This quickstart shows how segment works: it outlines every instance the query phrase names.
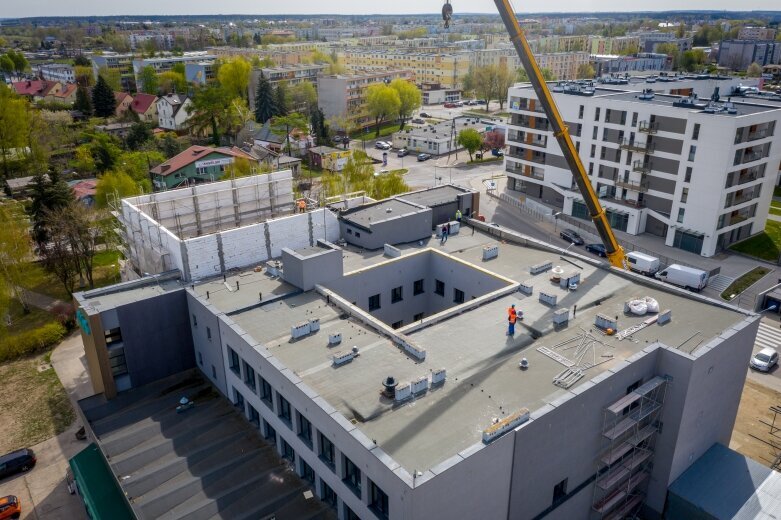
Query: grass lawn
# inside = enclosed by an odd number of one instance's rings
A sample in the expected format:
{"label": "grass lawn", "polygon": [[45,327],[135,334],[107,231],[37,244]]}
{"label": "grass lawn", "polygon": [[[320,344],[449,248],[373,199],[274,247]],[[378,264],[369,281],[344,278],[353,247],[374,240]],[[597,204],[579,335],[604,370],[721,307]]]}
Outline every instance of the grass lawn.
{"label": "grass lawn", "polygon": [[721,294],[722,299],[729,300],[733,298],[755,283],[771,271],[770,269],[763,267],[757,267],[738,278],[726,289]]}
{"label": "grass lawn", "polygon": [[9,334],[15,334],[32,330],[40,327],[56,319],[51,313],[34,307],[30,307],[30,312],[25,314],[21,305],[16,299],[12,300],[8,310],[11,320],[11,325],[6,329]]}
{"label": "grass lawn", "polygon": [[[369,129],[368,135],[364,130],[355,132],[349,136],[353,139],[365,141],[376,139],[376,130],[373,124]],[[385,137],[399,131],[399,123],[393,122],[386,122],[380,128],[380,137]]]}
{"label": "grass lawn", "polygon": [[778,186],[774,187],[774,196],[777,197],[781,197],[781,186]]}
{"label": "grass lawn", "polygon": [[730,246],[732,250],[762,259],[767,261],[776,262],[781,254],[781,222],[768,220],[764,232],[758,234],[753,237]]}
{"label": "grass lawn", "polygon": [[468,164],[478,164],[482,163],[500,161],[504,159],[503,157],[499,157],[488,154],[487,158],[485,155],[483,159],[478,159],[470,160]]}
{"label": "grass lawn", "polygon": [[397,169],[391,170],[390,169],[389,174],[394,174],[405,175],[407,172],[408,174],[409,169],[405,168],[399,168],[401,169]]}
{"label": "grass lawn", "polygon": [[771,206],[769,209],[769,213],[774,215],[781,216],[781,207]]}
{"label": "grass lawn", "polygon": [[52,367],[39,373],[38,367],[46,363],[49,358],[49,353],[0,364],[0,407],[4,414],[4,420],[0,422],[0,453],[34,445],[64,431],[75,420],[75,414],[65,391]]}

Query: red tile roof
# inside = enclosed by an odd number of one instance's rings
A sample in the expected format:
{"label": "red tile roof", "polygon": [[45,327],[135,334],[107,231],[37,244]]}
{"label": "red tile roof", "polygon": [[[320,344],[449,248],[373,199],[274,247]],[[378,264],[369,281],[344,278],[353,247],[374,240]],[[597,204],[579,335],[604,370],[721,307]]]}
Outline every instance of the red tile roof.
{"label": "red tile roof", "polygon": [[117,103],[118,104],[120,104],[124,102],[126,98],[131,97],[132,100],[132,97],[126,92],[114,92],[114,96]]}
{"label": "red tile roof", "polygon": [[77,90],[78,86],[73,83],[65,84],[60,92],[53,94],[55,97],[62,98],[68,98]]}
{"label": "red tile roof", "polygon": [[155,95],[140,93],[135,96],[131,105],[131,110],[139,114],[145,114],[150,107],[156,103],[157,99]]}
{"label": "red tile roof", "polygon": [[167,176],[212,153],[218,153],[229,156],[245,158],[254,161],[254,158],[237,147],[221,147],[217,148],[194,145],[165,162],[151,169],[152,174]]}
{"label": "red tile roof", "polygon": [[71,188],[74,193],[75,197],[80,200],[85,197],[90,196],[95,196],[96,190],[97,179],[87,179],[74,184]]}
{"label": "red tile roof", "polygon": [[43,80],[27,80],[13,83],[13,87],[18,95],[27,96],[38,96],[45,97],[51,90],[57,86],[58,82],[54,82]]}

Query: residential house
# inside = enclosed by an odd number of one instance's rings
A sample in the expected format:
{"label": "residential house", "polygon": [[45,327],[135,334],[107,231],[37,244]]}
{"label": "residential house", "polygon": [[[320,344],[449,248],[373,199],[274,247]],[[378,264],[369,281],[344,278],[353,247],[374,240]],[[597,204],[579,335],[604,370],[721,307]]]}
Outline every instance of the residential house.
{"label": "residential house", "polygon": [[18,95],[26,97],[32,101],[41,101],[55,92],[59,92],[62,88],[62,84],[56,81],[36,80],[24,80],[26,81],[15,82],[12,84],[13,88]]}
{"label": "residential house", "polygon": [[252,142],[268,148],[276,153],[287,152],[292,156],[301,156],[305,154],[308,148],[314,146],[314,138],[307,133],[299,129],[291,128],[287,138],[282,134],[275,132],[271,127],[270,122],[266,122],[261,128],[252,134]]}
{"label": "residential house", "polygon": [[186,125],[189,116],[188,108],[192,106],[192,102],[186,95],[180,94],[168,94],[157,99],[158,126],[163,129],[175,131],[185,131]]}
{"label": "residential house", "polygon": [[63,84],[61,89],[55,92],[53,92],[45,99],[48,101],[54,101],[54,102],[72,105],[75,101],[78,87],[75,83],[69,83],[67,84]]}
{"label": "residential house", "polygon": [[327,146],[318,146],[309,149],[308,154],[309,160],[311,165],[332,172],[340,172],[343,168],[352,154],[352,150],[339,149]]}
{"label": "residential house", "polygon": [[155,189],[164,190],[186,185],[220,180],[223,176],[227,165],[232,164],[237,157],[246,159],[258,165],[257,159],[250,154],[236,147],[225,147],[215,148],[203,146],[191,146],[186,150],[163,163],[154,167],[150,171]]}
{"label": "residential house", "polygon": [[85,179],[68,182],[76,200],[88,207],[93,207],[95,203],[97,179],[93,178]]}
{"label": "residential house", "polygon": [[118,117],[120,117],[127,112],[131,105],[133,100],[132,96],[126,92],[114,92],[116,102],[115,115]]}
{"label": "residential house", "polygon": [[129,108],[138,115],[140,121],[156,125],[158,124],[157,101],[157,96],[143,93],[139,93],[135,95]]}

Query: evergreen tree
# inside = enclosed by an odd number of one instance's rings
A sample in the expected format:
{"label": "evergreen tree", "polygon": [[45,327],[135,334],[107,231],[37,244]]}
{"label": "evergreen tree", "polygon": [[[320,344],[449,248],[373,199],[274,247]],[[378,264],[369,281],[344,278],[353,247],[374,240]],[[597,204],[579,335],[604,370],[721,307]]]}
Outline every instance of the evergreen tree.
{"label": "evergreen tree", "polygon": [[48,212],[66,207],[74,202],[73,193],[65,181],[61,179],[56,171],[52,170],[46,174],[42,173],[34,176],[32,190],[32,200],[30,208],[30,213],[33,226],[33,239],[39,247],[47,242],[49,238],[46,222]]}
{"label": "evergreen tree", "polygon": [[91,100],[86,88],[80,85],[77,90],[76,98],[73,106],[74,110],[80,111],[84,116],[88,117],[92,115],[93,109]]}
{"label": "evergreen tree", "polygon": [[116,101],[113,91],[101,74],[98,79],[92,93],[92,102],[94,109],[94,114],[98,117],[102,117],[106,118],[115,115]]}
{"label": "evergreen tree", "polygon": [[312,131],[316,137],[317,145],[321,146],[328,145],[329,141],[329,132],[323,112],[319,107],[315,107],[312,111],[310,117],[310,122]]}
{"label": "evergreen tree", "polygon": [[267,79],[261,76],[259,79],[256,91],[255,100],[255,117],[257,122],[264,123],[276,115],[276,103],[273,90],[271,85]]}
{"label": "evergreen tree", "polygon": [[287,99],[287,92],[285,87],[283,83],[278,83],[275,94],[276,108],[276,116],[287,116],[289,112],[288,104]]}

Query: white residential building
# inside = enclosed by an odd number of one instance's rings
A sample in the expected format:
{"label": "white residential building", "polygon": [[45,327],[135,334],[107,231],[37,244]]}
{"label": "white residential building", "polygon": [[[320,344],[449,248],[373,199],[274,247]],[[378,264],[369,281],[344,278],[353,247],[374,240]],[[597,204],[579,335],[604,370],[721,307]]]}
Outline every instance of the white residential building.
{"label": "white residential building", "polygon": [[190,116],[188,110],[192,105],[192,101],[186,96],[182,94],[169,94],[158,98],[156,103],[159,122],[159,127],[164,129],[176,131],[182,131],[186,129],[186,123]]}
{"label": "white residential building", "polygon": [[52,81],[59,82],[63,84],[68,83],[74,83],[76,79],[73,66],[65,64],[47,64],[38,66],[39,76],[46,81]]}
{"label": "white residential building", "polygon": [[[737,81],[693,80],[653,84],[661,92],[692,92],[701,96],[693,98],[641,91],[649,84],[631,85],[625,88],[598,88],[590,95],[582,89],[554,92],[554,98],[580,152],[580,156],[614,228],[634,235],[648,233],[662,237],[666,244],[709,257],[733,243],[764,230],[781,154],[781,136],[776,128],[781,112],[781,103],[749,98],[733,103],[723,103]],[[530,85],[522,84],[509,89],[508,153],[505,160],[509,187],[573,216],[588,219],[587,210],[545,116]],[[709,105],[707,95],[716,85],[722,89],[722,102]]]}

